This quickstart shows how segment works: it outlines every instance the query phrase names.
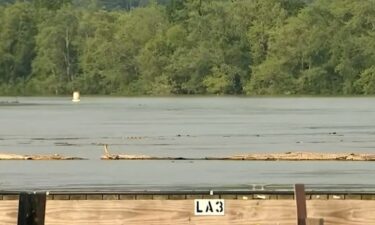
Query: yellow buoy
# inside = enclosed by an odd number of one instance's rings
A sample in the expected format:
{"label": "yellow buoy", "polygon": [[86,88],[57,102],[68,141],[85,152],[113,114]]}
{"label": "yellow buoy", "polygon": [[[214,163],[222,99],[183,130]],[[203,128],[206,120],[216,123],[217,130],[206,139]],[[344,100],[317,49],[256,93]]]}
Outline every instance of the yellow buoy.
{"label": "yellow buoy", "polygon": [[76,92],[73,92],[73,97],[72,101],[75,102],[80,102],[80,94],[77,90]]}

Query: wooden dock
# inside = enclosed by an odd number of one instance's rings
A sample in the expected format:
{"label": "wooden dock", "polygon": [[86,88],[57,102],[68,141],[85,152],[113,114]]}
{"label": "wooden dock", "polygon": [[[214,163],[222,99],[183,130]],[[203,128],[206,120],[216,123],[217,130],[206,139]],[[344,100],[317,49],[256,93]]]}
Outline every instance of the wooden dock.
{"label": "wooden dock", "polygon": [[[90,193],[80,192],[75,193],[55,192],[46,196],[45,215],[45,225],[63,225],[67,224],[74,225],[93,224],[106,225],[127,224],[138,225],[142,224],[159,225],[185,225],[189,224],[202,225],[277,225],[296,225],[297,218],[296,207],[296,198],[293,192],[254,191],[244,192],[206,192],[130,192],[104,193],[94,192]],[[313,192],[306,192],[306,200],[307,216],[313,221],[324,221],[324,225],[368,225],[375,224],[375,193]],[[19,209],[19,193],[0,193],[0,225],[12,225],[17,224],[17,217]],[[195,216],[194,211],[195,199],[221,199],[225,201],[225,216]],[[306,225],[321,224],[313,222],[307,222]]]}

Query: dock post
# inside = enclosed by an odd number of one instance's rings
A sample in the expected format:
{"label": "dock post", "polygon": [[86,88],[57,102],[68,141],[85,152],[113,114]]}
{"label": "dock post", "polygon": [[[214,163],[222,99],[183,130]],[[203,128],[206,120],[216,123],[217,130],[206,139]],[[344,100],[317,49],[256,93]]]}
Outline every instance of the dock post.
{"label": "dock post", "polygon": [[295,184],[295,197],[297,209],[297,225],[307,225],[306,221],[307,219],[306,200],[305,193],[305,189],[304,184]]}
{"label": "dock post", "polygon": [[295,184],[295,195],[297,210],[297,225],[324,225],[324,220],[321,218],[316,219],[314,218],[307,218],[307,211],[306,204],[305,189],[304,184]]}
{"label": "dock post", "polygon": [[38,193],[32,192],[34,193],[20,193],[19,198],[18,221],[17,225],[44,225],[45,218],[46,198],[46,193]]}

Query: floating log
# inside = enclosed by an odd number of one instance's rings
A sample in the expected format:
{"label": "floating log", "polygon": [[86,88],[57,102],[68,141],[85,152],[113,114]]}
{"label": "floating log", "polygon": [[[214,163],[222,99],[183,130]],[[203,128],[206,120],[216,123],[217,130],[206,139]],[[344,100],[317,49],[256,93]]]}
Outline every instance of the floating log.
{"label": "floating log", "polygon": [[110,154],[108,149],[108,145],[104,145],[104,154],[101,158],[101,159],[106,160],[141,160],[150,160],[155,158],[150,156],[144,155],[130,155],[126,154],[118,155]]}
{"label": "floating log", "polygon": [[119,154],[111,154],[108,149],[108,145],[104,145],[104,155],[100,158],[103,160],[203,160],[203,158],[193,158],[175,157],[159,157],[144,155],[139,155]]}
{"label": "floating log", "polygon": [[84,160],[84,158],[77,157],[63,156],[58,154],[48,155],[25,155],[0,153],[0,160]]}
{"label": "floating log", "polygon": [[206,157],[196,158],[174,157],[159,157],[144,155],[115,154],[111,154],[108,149],[108,145],[104,145],[104,154],[100,159],[107,160],[232,160],[263,161],[375,161],[375,154],[344,153],[326,153],[304,152],[296,152],[274,153],[257,153],[251,154],[237,155],[225,157]]}
{"label": "floating log", "polygon": [[284,153],[260,153],[241,155],[236,155],[229,158],[236,160],[274,160],[295,161],[308,161],[306,160],[317,161],[375,161],[375,154],[350,153],[328,153],[306,152],[288,152]]}

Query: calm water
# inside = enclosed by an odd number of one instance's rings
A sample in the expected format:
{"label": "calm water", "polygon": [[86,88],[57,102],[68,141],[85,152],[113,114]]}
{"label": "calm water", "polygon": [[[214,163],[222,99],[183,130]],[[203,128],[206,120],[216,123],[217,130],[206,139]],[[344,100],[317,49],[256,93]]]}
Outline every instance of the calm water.
{"label": "calm water", "polygon": [[[239,162],[227,161],[100,161],[103,144],[109,144],[112,153],[145,154],[159,156],[182,156],[189,157],[222,156],[254,152],[315,151],[326,152],[375,152],[375,98],[119,98],[93,98],[83,97],[81,102],[77,104],[72,103],[70,98],[17,98],[21,104],[14,106],[0,106],[0,152],[27,154],[59,154],[84,157],[90,159],[85,161],[0,161],[0,190],[27,190],[34,189],[55,190],[60,189],[130,190],[203,189],[207,188],[222,189],[245,189],[263,185],[267,188],[287,188],[296,183],[305,183],[315,188],[329,188],[365,190],[375,190],[375,162]],[[0,98],[0,102],[15,100],[11,98]]]}

